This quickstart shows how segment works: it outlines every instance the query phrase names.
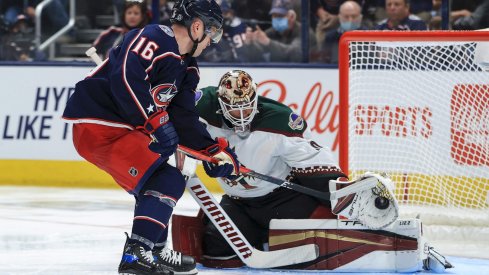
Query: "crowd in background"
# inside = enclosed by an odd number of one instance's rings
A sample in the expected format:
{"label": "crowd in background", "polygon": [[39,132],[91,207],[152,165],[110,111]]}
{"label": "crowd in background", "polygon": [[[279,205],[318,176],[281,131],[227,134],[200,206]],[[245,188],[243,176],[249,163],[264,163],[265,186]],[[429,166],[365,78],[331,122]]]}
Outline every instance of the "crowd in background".
{"label": "crowd in background", "polygon": [[[224,36],[220,43],[212,46],[200,57],[200,61],[215,62],[301,62],[303,58],[302,35],[301,0],[216,0],[221,6],[224,17]],[[309,63],[338,63],[338,42],[343,33],[354,30],[434,30],[441,29],[441,8],[442,0],[310,0],[309,5]],[[124,34],[131,29],[142,27],[150,22],[153,15],[151,0],[88,0],[77,2],[77,14],[88,14],[91,27],[95,25],[95,15],[112,14],[114,18],[114,24],[101,33],[93,43],[101,57],[106,57],[109,50],[120,42]],[[46,54],[35,50],[34,37],[34,9],[42,0],[0,0],[0,60],[46,60]],[[451,0],[450,27],[456,30],[471,30],[489,27],[489,0]],[[68,0],[53,0],[46,8],[41,20],[47,27],[43,29],[42,37],[47,37],[68,23]],[[169,18],[174,1],[159,0],[159,24],[170,25]],[[59,44],[76,40],[77,26],[58,40]]]}

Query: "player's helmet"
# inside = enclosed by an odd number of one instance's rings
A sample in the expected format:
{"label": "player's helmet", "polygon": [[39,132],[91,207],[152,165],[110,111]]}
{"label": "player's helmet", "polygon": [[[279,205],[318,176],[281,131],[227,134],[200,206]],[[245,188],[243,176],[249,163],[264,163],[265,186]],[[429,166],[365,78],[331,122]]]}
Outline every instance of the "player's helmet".
{"label": "player's helmet", "polygon": [[177,0],[173,7],[172,14],[170,20],[172,24],[180,24],[189,28],[195,18],[200,18],[204,23],[206,35],[210,36],[212,43],[218,43],[222,36],[222,32],[223,18],[221,10],[218,4],[213,0]]}
{"label": "player's helmet", "polygon": [[258,111],[257,106],[257,102],[256,85],[249,74],[241,70],[233,70],[226,73],[220,79],[218,90],[218,100],[221,107],[222,113],[225,118],[234,125],[234,130],[237,132],[244,132],[249,130],[249,125]]}

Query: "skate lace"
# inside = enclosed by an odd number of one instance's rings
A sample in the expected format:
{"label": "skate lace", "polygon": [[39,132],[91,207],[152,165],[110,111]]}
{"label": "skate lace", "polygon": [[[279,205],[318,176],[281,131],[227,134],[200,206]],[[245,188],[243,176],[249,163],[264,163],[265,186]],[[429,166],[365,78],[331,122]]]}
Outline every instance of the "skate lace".
{"label": "skate lace", "polygon": [[181,265],[181,253],[172,250],[167,248],[163,248],[160,254],[160,255],[162,259],[163,260],[170,263],[174,265]]}
{"label": "skate lace", "polygon": [[140,251],[143,258],[145,260],[151,264],[153,265],[157,263],[154,262],[154,256],[153,258],[152,252],[151,250],[147,251],[146,252],[144,248],[140,248]]}

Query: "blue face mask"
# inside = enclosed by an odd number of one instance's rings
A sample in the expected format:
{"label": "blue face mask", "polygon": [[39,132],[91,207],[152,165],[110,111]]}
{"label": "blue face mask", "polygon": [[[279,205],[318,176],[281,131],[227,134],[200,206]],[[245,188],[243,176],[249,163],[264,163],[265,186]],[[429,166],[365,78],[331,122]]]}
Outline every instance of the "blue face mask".
{"label": "blue face mask", "polygon": [[283,32],[288,29],[288,21],[287,17],[279,17],[275,18],[272,18],[272,27],[278,32]]}
{"label": "blue face mask", "polygon": [[347,31],[356,30],[360,28],[360,24],[356,22],[348,21],[344,22],[340,22],[340,28],[345,31]]}

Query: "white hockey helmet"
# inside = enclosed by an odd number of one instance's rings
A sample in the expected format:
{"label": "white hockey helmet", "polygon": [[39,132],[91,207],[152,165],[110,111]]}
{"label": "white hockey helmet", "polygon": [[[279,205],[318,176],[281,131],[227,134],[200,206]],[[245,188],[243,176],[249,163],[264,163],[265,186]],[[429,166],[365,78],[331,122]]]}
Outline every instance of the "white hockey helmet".
{"label": "white hockey helmet", "polygon": [[258,111],[257,104],[256,83],[254,83],[250,75],[244,71],[240,70],[233,70],[224,74],[220,79],[218,91],[218,100],[224,117],[233,124],[236,132],[244,132],[249,130],[249,125]]}

